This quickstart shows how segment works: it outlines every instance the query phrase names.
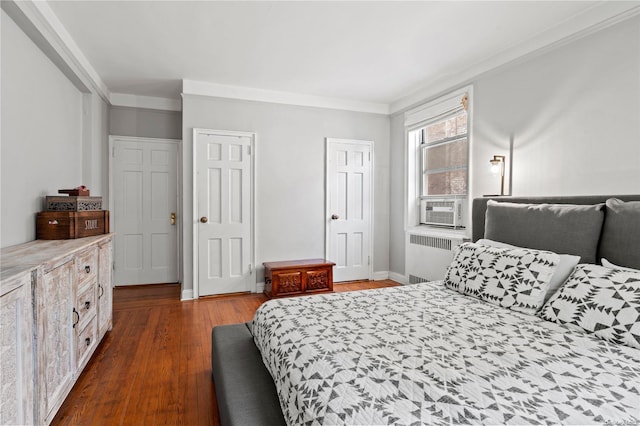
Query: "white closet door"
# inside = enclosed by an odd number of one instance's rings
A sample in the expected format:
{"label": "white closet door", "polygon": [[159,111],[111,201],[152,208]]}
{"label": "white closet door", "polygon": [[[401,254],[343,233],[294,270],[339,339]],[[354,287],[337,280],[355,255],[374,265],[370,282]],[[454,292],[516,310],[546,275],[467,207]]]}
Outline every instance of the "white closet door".
{"label": "white closet door", "polygon": [[252,263],[253,243],[253,219],[252,215],[253,183],[253,167],[252,154],[254,135],[250,133],[229,132],[198,129],[194,130],[196,184],[195,205],[197,234],[197,266],[198,296],[251,291],[256,286]]}
{"label": "white closet door", "polygon": [[370,279],[371,245],[371,228],[372,186],[371,182],[372,158],[372,142],[365,141],[334,139],[327,139],[327,214],[328,218],[327,235],[327,259],[336,263],[333,274],[334,282]]}

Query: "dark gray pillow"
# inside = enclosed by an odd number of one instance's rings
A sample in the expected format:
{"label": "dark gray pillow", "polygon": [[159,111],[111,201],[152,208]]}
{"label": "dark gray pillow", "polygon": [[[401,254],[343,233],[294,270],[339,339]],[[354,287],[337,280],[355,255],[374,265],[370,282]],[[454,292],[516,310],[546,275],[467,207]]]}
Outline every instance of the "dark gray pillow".
{"label": "dark gray pillow", "polygon": [[617,265],[636,269],[640,269],[640,201],[624,202],[615,198],[606,201],[606,213],[599,250],[599,257],[604,258]]}
{"label": "dark gray pillow", "polygon": [[560,254],[580,255],[582,263],[595,263],[598,244],[604,218],[604,204],[586,205],[560,204],[524,204],[493,201],[489,200],[487,204],[485,230],[485,238],[532,249],[547,250]]}

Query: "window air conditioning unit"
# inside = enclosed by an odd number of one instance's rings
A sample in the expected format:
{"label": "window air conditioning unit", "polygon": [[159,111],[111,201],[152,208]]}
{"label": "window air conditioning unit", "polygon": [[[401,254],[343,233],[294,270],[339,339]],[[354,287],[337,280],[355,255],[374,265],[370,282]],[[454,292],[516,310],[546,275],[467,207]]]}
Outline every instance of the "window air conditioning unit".
{"label": "window air conditioning unit", "polygon": [[463,218],[463,208],[464,204],[462,199],[422,199],[420,202],[420,224],[443,226],[454,228],[459,228],[464,227]]}

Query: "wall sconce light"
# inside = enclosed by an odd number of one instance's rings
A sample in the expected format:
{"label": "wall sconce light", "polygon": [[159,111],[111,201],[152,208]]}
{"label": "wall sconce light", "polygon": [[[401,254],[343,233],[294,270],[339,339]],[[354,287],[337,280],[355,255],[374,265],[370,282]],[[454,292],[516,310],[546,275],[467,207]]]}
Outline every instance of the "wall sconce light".
{"label": "wall sconce light", "polygon": [[491,167],[491,173],[495,175],[500,174],[501,178],[501,188],[500,195],[503,196],[504,194],[504,188],[505,166],[505,156],[498,155],[494,155],[490,161]]}

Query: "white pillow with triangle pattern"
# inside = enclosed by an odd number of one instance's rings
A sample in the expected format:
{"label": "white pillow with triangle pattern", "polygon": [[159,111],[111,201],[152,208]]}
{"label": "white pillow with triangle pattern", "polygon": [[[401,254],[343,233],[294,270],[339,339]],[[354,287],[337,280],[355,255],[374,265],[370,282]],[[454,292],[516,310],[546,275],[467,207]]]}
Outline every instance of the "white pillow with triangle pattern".
{"label": "white pillow with triangle pattern", "polygon": [[560,261],[559,256],[553,252],[516,247],[510,248],[493,247],[471,243],[463,243],[456,249],[452,263],[447,270],[444,282],[446,286],[463,294],[475,297],[493,304],[528,314],[535,314],[544,303],[544,298],[555,270]]}
{"label": "white pillow with triangle pattern", "polygon": [[626,268],[607,267],[589,264],[578,265],[562,287],[547,302],[539,314],[544,319],[565,325],[571,328],[586,331],[608,341],[640,349],[640,271]]}

